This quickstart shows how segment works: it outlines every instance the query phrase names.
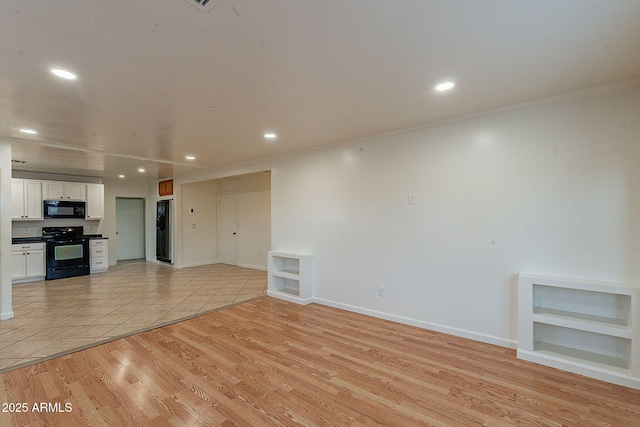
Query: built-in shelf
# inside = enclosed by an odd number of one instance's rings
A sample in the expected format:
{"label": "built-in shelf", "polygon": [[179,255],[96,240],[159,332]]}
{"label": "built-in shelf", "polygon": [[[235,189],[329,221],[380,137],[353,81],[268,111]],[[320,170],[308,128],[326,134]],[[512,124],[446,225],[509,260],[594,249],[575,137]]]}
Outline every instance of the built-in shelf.
{"label": "built-in shelf", "polygon": [[628,326],[630,321],[631,294],[618,294],[612,289],[606,292],[600,291],[594,291],[537,284],[532,284],[534,313],[545,313],[610,325],[617,325]]}
{"label": "built-in shelf", "polygon": [[631,339],[596,333],[543,323],[534,322],[534,341],[533,345],[534,351],[549,351],[580,359],[585,362],[602,364],[604,368],[611,366],[617,368],[629,369],[631,356]]}
{"label": "built-in shelf", "polygon": [[640,287],[629,284],[538,276],[521,274],[518,279],[519,305],[519,334],[518,357],[523,359],[592,377],[618,384],[640,389],[640,349],[638,304],[640,292]]}
{"label": "built-in shelf", "polygon": [[540,354],[552,358],[560,356],[565,360],[573,364],[590,366],[594,369],[602,369],[623,375],[629,375],[630,370],[626,366],[626,360],[619,357],[596,353],[555,344],[543,343],[536,343],[536,352]]}
{"label": "built-in shelf", "polygon": [[569,320],[574,319],[582,322],[586,322],[594,324],[628,329],[628,323],[623,321],[620,319],[574,312],[565,310],[534,307],[534,314],[544,317],[563,319]]}
{"label": "built-in shelf", "polygon": [[268,265],[269,274],[268,279],[268,289],[267,294],[274,297],[301,304],[306,304],[310,303],[313,297],[313,256],[306,254],[298,254],[270,251],[268,255],[269,260]]}

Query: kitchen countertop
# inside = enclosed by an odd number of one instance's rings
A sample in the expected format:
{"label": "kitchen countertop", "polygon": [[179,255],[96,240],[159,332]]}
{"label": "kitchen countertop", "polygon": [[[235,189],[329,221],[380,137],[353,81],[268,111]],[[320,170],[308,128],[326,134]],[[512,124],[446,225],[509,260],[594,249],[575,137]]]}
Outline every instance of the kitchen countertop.
{"label": "kitchen countertop", "polygon": [[40,237],[23,237],[21,238],[12,238],[12,244],[31,243],[37,243],[45,241]]}
{"label": "kitchen countertop", "polygon": [[[33,243],[44,242],[44,239],[41,237],[20,237],[18,238],[12,238],[12,244]],[[100,234],[95,234],[93,235],[86,235],[82,236],[85,238],[92,239],[108,239],[108,237],[105,237]]]}

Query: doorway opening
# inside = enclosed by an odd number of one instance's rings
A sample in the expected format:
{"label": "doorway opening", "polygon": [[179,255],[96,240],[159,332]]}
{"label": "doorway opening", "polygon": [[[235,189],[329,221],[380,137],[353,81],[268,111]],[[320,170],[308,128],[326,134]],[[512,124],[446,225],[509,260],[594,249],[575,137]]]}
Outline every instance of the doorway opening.
{"label": "doorway opening", "polygon": [[181,217],[176,219],[179,232],[176,254],[180,267],[198,266],[218,263],[257,270],[267,271],[267,255],[271,245],[271,171],[253,173],[182,184],[180,188],[181,195],[179,204],[176,208]]}
{"label": "doorway opening", "polygon": [[145,243],[146,239],[145,214],[145,198],[116,198],[116,260],[118,261],[146,259]]}

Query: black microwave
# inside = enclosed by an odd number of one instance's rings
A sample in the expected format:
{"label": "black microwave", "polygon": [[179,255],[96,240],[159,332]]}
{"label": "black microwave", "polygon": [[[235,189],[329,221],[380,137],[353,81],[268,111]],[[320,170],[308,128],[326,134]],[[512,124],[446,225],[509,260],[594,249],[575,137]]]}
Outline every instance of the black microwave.
{"label": "black microwave", "polygon": [[74,201],[44,200],[44,218],[85,218],[85,202]]}

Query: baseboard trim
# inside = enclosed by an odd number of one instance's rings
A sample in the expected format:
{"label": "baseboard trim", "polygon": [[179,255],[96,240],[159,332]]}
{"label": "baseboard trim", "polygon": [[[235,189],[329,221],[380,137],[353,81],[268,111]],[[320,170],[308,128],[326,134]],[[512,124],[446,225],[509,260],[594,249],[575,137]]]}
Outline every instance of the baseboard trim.
{"label": "baseboard trim", "polygon": [[314,297],[313,302],[324,305],[353,312],[412,326],[456,336],[511,349],[517,349],[518,341],[506,339],[490,335],[453,327],[387,313],[324,299]]}
{"label": "baseboard trim", "polygon": [[238,267],[251,269],[263,271],[267,271],[267,267],[251,265],[247,264],[237,264]]}
{"label": "baseboard trim", "polygon": [[209,265],[213,265],[219,263],[216,261],[205,261],[203,262],[193,263],[177,265],[174,265],[174,268],[180,269],[185,268],[195,267]]}
{"label": "baseboard trim", "polygon": [[40,276],[42,277],[37,277],[20,279],[16,279],[12,280],[12,285],[22,284],[27,283],[38,281],[42,281],[45,280],[45,276]]}
{"label": "baseboard trim", "polygon": [[267,295],[271,297],[280,299],[298,304],[305,305],[310,304],[314,302],[313,298],[302,298],[294,296],[285,292],[271,291],[267,291]]}
{"label": "baseboard trim", "polygon": [[0,313],[0,321],[3,320],[8,320],[14,318],[15,316],[13,311],[9,311],[9,312]]}

